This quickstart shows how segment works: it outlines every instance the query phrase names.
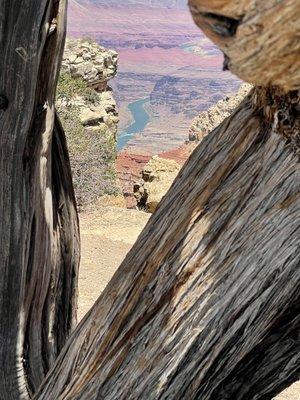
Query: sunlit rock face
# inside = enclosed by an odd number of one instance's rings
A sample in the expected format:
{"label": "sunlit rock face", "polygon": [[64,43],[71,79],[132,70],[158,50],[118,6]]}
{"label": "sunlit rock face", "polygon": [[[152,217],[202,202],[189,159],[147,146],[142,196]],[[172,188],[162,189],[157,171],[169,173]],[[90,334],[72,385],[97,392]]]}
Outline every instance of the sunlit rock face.
{"label": "sunlit rock face", "polygon": [[152,213],[156,210],[162,198],[166,193],[170,187],[178,173],[180,169],[180,165],[173,160],[164,159],[154,155],[149,162],[144,167],[142,171],[142,179],[134,184],[134,195],[137,201],[138,207]]}
{"label": "sunlit rock face", "polygon": [[189,140],[197,142],[201,141],[203,137],[210,133],[214,129],[226,118],[230,116],[234,110],[241,102],[250,91],[252,87],[250,84],[243,83],[240,87],[237,93],[227,96],[220,100],[215,104],[211,106],[208,110],[201,112],[192,122],[189,132]]}
{"label": "sunlit rock face", "polygon": [[116,76],[118,64],[118,54],[113,50],[104,48],[91,40],[83,39],[75,39],[67,38],[62,63],[62,74],[68,74],[74,79],[81,78],[92,91],[84,94],[75,92],[73,97],[67,100],[69,104],[75,106],[78,110],[78,115],[83,126],[93,132],[104,132],[109,133],[114,140],[116,139],[118,123],[119,120],[117,111],[116,102],[112,91],[108,84],[111,79]]}
{"label": "sunlit rock face", "polygon": [[104,48],[91,40],[84,39],[82,40],[76,40],[68,38],[66,42],[62,65],[62,70],[70,73],[73,78],[81,78],[90,86],[99,91],[103,91],[107,89],[108,81],[116,75],[118,62],[118,55],[116,51]]}

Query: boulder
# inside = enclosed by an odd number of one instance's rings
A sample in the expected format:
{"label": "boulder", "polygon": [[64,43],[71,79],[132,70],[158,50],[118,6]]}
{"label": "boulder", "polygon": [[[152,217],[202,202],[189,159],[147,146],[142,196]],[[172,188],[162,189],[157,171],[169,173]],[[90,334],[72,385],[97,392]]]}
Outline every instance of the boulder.
{"label": "boulder", "polygon": [[156,209],[161,200],[169,189],[178,173],[181,168],[179,164],[172,160],[164,159],[154,155],[144,167],[142,173],[142,179],[134,184],[134,195],[137,201],[138,207],[147,211],[148,212],[153,213]]}

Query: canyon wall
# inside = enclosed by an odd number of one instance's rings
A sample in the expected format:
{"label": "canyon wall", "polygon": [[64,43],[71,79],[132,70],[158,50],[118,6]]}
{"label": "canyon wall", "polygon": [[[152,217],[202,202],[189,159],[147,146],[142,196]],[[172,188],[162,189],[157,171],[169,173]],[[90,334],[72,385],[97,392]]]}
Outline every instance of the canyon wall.
{"label": "canyon wall", "polygon": [[185,1],[120,1],[112,0],[80,0],[70,2],[68,27],[69,35],[76,37],[89,36],[106,47],[117,49],[119,56],[119,66],[117,76],[112,85],[118,105],[120,118],[119,129],[120,136],[128,134],[127,129],[135,120],[129,108],[134,101],[146,100],[144,107],[149,117],[149,122],[139,128],[138,134],[126,138],[125,145],[131,152],[142,154],[146,152],[152,155],[178,147],[185,140],[190,120],[228,94],[237,90],[240,83],[232,74],[222,71],[223,55],[197,28],[193,22]]}

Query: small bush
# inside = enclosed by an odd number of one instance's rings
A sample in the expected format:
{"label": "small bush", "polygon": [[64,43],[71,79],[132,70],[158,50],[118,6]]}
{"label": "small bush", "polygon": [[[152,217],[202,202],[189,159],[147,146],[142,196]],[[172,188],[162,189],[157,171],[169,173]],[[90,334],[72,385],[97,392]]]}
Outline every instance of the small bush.
{"label": "small bush", "polygon": [[84,80],[81,78],[73,78],[70,74],[66,72],[62,72],[59,77],[57,89],[57,99],[67,104],[68,104],[77,96],[81,96],[86,102],[90,104],[94,104],[98,102],[99,98],[96,91],[88,87]]}

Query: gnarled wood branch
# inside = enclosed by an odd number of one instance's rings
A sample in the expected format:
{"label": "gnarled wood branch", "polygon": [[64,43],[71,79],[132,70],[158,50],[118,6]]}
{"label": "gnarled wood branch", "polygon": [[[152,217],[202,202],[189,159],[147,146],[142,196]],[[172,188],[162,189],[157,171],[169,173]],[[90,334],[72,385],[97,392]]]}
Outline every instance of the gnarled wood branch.
{"label": "gnarled wood branch", "polygon": [[300,89],[300,43],[299,39],[300,31],[300,2],[296,0],[263,0],[189,0],[190,9],[196,23],[210,39],[214,41],[225,54],[225,67],[244,80],[260,86],[275,85],[279,86],[286,90]]}
{"label": "gnarled wood branch", "polygon": [[[295,145],[283,136],[281,124],[277,117],[280,105],[289,103],[291,115],[299,103],[275,89],[259,89],[254,91],[226,121],[203,141],[190,158],[157,211],[98,301],[74,333],[36,397],[40,400],[57,399],[120,399],[189,399],[214,400],[234,399],[239,400],[270,399],[299,376],[300,280],[300,200],[299,161]],[[299,133],[299,117],[292,122],[291,129]]]}

